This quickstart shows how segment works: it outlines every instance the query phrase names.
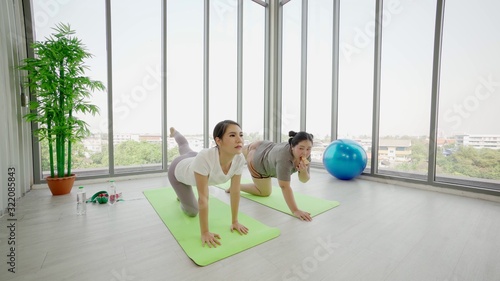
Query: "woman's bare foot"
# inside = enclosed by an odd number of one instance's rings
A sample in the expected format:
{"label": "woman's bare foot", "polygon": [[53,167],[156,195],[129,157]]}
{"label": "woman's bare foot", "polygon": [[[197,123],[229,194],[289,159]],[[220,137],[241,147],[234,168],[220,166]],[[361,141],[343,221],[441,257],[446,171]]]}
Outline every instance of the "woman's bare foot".
{"label": "woman's bare foot", "polygon": [[174,127],[171,127],[170,130],[170,137],[174,137],[176,131]]}

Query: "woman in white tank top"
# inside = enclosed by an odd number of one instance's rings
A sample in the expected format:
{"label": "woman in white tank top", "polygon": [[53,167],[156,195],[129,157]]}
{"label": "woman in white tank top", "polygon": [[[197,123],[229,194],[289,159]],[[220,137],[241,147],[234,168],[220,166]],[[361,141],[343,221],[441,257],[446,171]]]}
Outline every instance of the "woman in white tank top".
{"label": "woman in white tank top", "polygon": [[[222,244],[220,234],[209,232],[208,211],[209,185],[215,185],[231,181],[231,202],[232,214],[231,231],[235,230],[242,234],[248,234],[248,228],[238,222],[237,218],[240,195],[240,185],[241,175],[245,162],[242,152],[243,144],[243,134],[239,124],[230,120],[225,120],[218,123],[214,128],[213,137],[216,143],[215,147],[204,149],[198,153],[192,150],[184,136],[174,129],[170,128],[171,137],[174,137],[179,146],[180,156],[173,160],[168,170],[168,178],[179,199],[181,208],[186,215],[194,217],[199,213],[202,246],[206,245],[215,247]],[[197,186],[198,199],[196,199],[192,188],[193,184]]]}

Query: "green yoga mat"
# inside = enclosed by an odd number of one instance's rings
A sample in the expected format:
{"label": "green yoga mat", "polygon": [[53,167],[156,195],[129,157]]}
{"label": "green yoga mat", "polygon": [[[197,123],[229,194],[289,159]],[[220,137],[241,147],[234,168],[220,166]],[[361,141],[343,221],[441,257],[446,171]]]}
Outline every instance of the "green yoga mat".
{"label": "green yoga mat", "polygon": [[[322,213],[340,205],[338,201],[327,200],[295,192],[294,191],[294,197],[297,205],[299,209],[306,211],[310,213],[312,217],[316,216]],[[243,197],[287,214],[294,216],[291,212],[287,205],[285,201],[280,187],[273,186],[273,190],[270,196],[266,197],[262,197],[249,194],[245,192],[241,192],[241,197]],[[230,188],[230,182],[216,186],[220,188],[225,189]],[[241,181],[242,184],[246,183],[250,183],[253,181],[249,179],[245,179]]]}
{"label": "green yoga mat", "polygon": [[221,245],[214,248],[209,248],[206,244],[203,248],[201,244],[199,225],[199,217],[189,217],[184,214],[180,208],[180,204],[177,200],[177,196],[172,188],[160,188],[144,191],[143,193],[184,251],[193,262],[200,266],[205,266],[238,253],[260,244],[277,237],[280,235],[280,230],[276,228],[272,228],[240,212],[238,218],[239,222],[247,227],[250,231],[245,235],[241,235],[236,231],[230,232],[231,212],[229,205],[211,196],[209,200],[209,222],[210,232],[217,233],[221,236]]}

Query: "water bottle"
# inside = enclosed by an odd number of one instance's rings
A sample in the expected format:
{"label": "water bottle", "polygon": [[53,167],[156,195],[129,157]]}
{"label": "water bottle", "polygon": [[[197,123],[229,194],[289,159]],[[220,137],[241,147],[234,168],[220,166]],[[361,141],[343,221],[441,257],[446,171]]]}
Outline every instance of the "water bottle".
{"label": "water bottle", "polygon": [[116,185],[114,180],[110,180],[109,183],[109,189],[108,193],[109,197],[108,203],[111,205],[116,204],[114,203],[118,200],[117,199]]}
{"label": "water bottle", "polygon": [[78,188],[77,197],[77,215],[85,215],[86,213],[86,192],[83,186],[81,186]]}

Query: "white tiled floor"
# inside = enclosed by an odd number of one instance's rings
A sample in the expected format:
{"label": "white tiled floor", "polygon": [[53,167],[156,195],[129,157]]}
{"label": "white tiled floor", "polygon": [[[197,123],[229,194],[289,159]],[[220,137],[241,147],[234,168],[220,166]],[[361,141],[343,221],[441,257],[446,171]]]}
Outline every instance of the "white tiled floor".
{"label": "white tiled floor", "polygon": [[[70,195],[52,196],[48,189],[32,190],[18,202],[16,212],[16,273],[9,273],[7,261],[9,230],[7,217],[0,218],[1,280],[182,280],[426,280],[499,280],[500,272],[500,203],[364,180],[340,181],[322,171],[313,171],[310,183],[302,184],[295,177],[291,183],[295,191],[341,202],[340,206],[315,217],[313,222],[307,223],[243,198],[240,205],[240,211],[268,225],[280,228],[282,235],[270,241],[205,267],[198,267],[185,254],[143,195],[142,190],[169,186],[167,177],[157,175],[149,179],[116,181],[126,200],[113,207],[105,205],[89,205],[86,217],[75,216],[76,187]],[[89,195],[106,188],[105,182],[85,185]],[[218,188],[211,188],[211,194],[228,203],[228,195]]]}

